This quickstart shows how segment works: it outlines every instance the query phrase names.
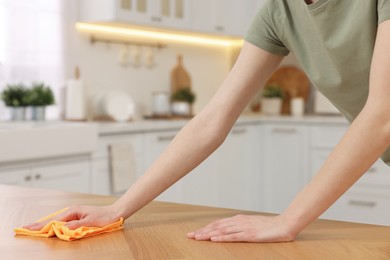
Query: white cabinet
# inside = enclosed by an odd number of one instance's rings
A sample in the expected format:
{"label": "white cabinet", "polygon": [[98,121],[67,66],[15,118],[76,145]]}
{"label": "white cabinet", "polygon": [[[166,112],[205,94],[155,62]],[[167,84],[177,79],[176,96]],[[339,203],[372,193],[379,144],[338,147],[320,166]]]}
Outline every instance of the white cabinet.
{"label": "white cabinet", "polygon": [[248,28],[250,23],[253,18],[255,13],[253,10],[257,8],[257,4],[253,1],[229,0],[215,0],[211,1],[203,0],[197,0],[195,1],[191,1],[191,22],[193,30],[207,33],[237,36],[243,36]]}
{"label": "white cabinet", "polygon": [[189,24],[189,11],[188,0],[80,0],[80,21],[87,22],[116,22],[157,27],[165,27],[181,29],[182,28],[188,28]]}
{"label": "white cabinet", "polygon": [[3,184],[7,185],[20,186],[31,187],[33,178],[31,174],[30,169],[11,169],[9,170],[4,170],[0,171],[0,183]]}
{"label": "white cabinet", "polygon": [[280,213],[284,211],[296,195],[305,185],[307,181],[307,127],[290,124],[269,123],[264,126],[264,182],[263,184],[265,188],[264,192],[265,206],[263,210],[267,212]]}
{"label": "white cabinet", "polygon": [[263,187],[262,183],[261,160],[262,156],[261,152],[262,140],[262,128],[258,125],[236,125],[232,130],[222,146],[218,150],[216,154],[218,158],[218,193],[219,197],[218,204],[221,207],[249,210],[261,210],[263,201],[262,194]]}
{"label": "white cabinet", "polygon": [[31,187],[62,190],[67,191],[89,193],[90,191],[90,179],[89,160],[78,161],[41,165],[19,168],[4,169],[0,171],[0,183],[3,184]]}
{"label": "white cabinet", "polygon": [[[176,135],[178,131],[161,131],[163,132],[145,133],[145,169],[149,168],[167,147]],[[176,202],[180,203],[183,202],[183,182],[181,179],[169,188],[159,196],[158,195],[157,200],[163,201]]]}
{"label": "white cabinet", "polygon": [[110,23],[132,24],[151,27],[177,29],[183,31],[188,31],[233,36],[243,36],[247,30],[256,12],[263,5],[264,0],[214,0],[210,1],[204,0],[79,0],[80,16],[79,20],[83,22]]}
{"label": "white cabinet", "polygon": [[218,193],[220,185],[218,181],[218,177],[217,162],[216,154],[213,154],[192,171],[188,174],[181,180],[182,184],[182,202],[188,204],[202,205],[211,206],[220,206],[218,198]]}
{"label": "white cabinet", "polygon": [[[196,168],[159,196],[157,200],[203,205],[225,207],[252,210],[260,210],[262,202],[262,186],[260,166],[261,152],[261,127],[255,124],[253,125],[239,124],[234,127],[224,143],[220,148]],[[145,159],[146,167],[149,167],[160,155],[177,133],[177,131],[166,131],[168,132],[149,133],[145,134]]]}
{"label": "white cabinet", "polygon": [[91,180],[91,192],[95,194],[100,194],[105,195],[112,194],[114,189],[112,179],[111,161],[112,159],[110,151],[117,144],[126,148],[125,150],[129,152],[128,159],[131,164],[132,165],[126,169],[129,170],[128,174],[131,175],[131,182],[124,186],[129,187],[134,183],[136,179],[142,175],[144,171],[144,134],[133,133],[129,134],[124,133],[124,134],[109,135],[100,137],[98,143],[98,148],[92,155]]}
{"label": "white cabinet", "polygon": [[388,190],[367,189],[360,189],[350,188],[352,189],[345,194],[330,208],[321,217],[321,218],[362,223],[384,225],[390,226],[390,209],[389,211],[390,193]]}
{"label": "white cabinet", "polygon": [[[323,214],[320,218],[375,224],[390,225],[390,211],[388,207],[390,200],[390,181],[389,168],[384,162],[379,159],[360,179]],[[314,126],[310,127],[310,178],[315,175],[337,144],[348,129],[347,125],[323,125],[319,126]]]}

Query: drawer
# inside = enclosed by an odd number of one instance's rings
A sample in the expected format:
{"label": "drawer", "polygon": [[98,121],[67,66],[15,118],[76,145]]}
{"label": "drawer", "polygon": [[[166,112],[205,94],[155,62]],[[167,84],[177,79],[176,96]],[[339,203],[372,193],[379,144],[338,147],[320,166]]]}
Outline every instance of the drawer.
{"label": "drawer", "polygon": [[[380,158],[361,178],[360,178],[354,186],[365,186],[370,185],[368,186],[386,187],[390,187],[390,167],[384,163]],[[309,180],[313,178],[332,151],[331,149],[327,150],[315,150],[311,152],[310,159],[309,176]]]}
{"label": "drawer", "polygon": [[348,129],[348,125],[345,125],[341,126],[311,126],[310,129],[310,143],[311,147],[320,148],[332,148],[336,146]]}
{"label": "drawer", "polygon": [[390,209],[389,205],[390,201],[390,194],[384,195],[375,195],[368,193],[355,193],[351,192],[348,192],[343,196],[330,208],[321,216],[321,218],[337,220],[354,222],[371,224],[386,225],[390,225]]}
{"label": "drawer", "polygon": [[389,187],[390,185],[390,167],[384,163],[380,158],[360,179],[357,183],[357,185],[372,185]]}

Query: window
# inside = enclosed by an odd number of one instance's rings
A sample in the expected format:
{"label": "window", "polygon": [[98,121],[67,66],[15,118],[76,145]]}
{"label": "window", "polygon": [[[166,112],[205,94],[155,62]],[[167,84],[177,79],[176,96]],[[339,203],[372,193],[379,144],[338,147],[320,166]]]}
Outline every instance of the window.
{"label": "window", "polygon": [[[0,92],[7,83],[17,83],[21,82],[28,85],[34,82],[44,82],[52,87],[58,101],[59,91],[65,82],[64,33],[64,15],[63,0],[42,0],[38,1],[24,0],[0,0],[0,59],[1,63],[0,70]],[[58,106],[53,106],[48,109],[47,116],[50,119],[59,118]],[[2,103],[0,110],[0,118],[5,120],[8,114]]]}

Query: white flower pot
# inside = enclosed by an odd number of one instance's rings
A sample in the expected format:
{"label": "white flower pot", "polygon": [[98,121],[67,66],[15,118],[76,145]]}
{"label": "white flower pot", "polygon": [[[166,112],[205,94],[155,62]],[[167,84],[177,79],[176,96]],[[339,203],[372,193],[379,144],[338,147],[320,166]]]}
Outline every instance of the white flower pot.
{"label": "white flower pot", "polygon": [[262,98],[261,104],[262,106],[262,113],[266,115],[279,115],[281,114],[282,106],[282,99],[280,98]]}
{"label": "white flower pot", "polygon": [[37,121],[41,121],[45,120],[45,106],[33,106],[32,108],[31,106],[32,116],[32,120]]}
{"label": "white flower pot", "polygon": [[24,107],[11,107],[11,120],[14,121],[25,121],[26,119],[26,108]]}
{"label": "white flower pot", "polygon": [[174,101],[171,106],[172,114],[182,116],[189,116],[191,113],[191,105],[187,102],[178,101]]}

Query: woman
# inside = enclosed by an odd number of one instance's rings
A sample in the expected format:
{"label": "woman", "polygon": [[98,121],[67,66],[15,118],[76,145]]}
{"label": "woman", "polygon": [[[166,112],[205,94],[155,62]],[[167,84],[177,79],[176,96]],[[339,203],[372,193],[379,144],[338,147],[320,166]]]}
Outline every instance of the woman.
{"label": "woman", "polygon": [[[57,220],[68,221],[67,225],[72,229],[82,226],[104,226],[117,220],[121,217],[129,217],[194,168],[210,155],[224,140],[243,109],[264,84],[288,52],[292,51],[313,82],[340,110],[352,123],[348,131],[309,184],[297,196],[283,213],[277,216],[249,216],[241,215],[216,221],[196,231],[188,233],[189,238],[222,242],[235,241],[260,242],[275,242],[292,241],[300,231],[319,216],[347,190],[382,154],[385,161],[390,163],[390,152],[385,152],[390,145],[390,0],[369,1],[365,0],[269,0],[256,17],[248,33],[238,60],[219,90],[206,107],[183,128],[160,157],[134,185],[119,199],[112,205],[104,207],[76,206],[56,217]],[[44,223],[36,223],[26,227],[35,230],[41,228]],[[190,142],[192,149],[187,149]]]}

